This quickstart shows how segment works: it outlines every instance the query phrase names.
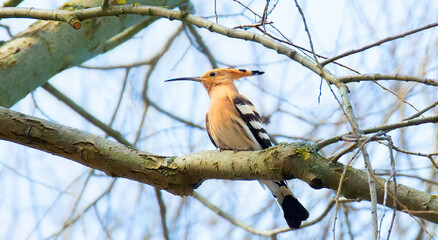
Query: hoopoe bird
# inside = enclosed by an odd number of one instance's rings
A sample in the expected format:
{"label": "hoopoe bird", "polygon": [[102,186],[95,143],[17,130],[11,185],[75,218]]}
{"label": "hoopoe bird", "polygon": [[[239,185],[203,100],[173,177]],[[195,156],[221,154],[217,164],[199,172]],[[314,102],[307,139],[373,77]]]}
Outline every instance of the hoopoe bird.
{"label": "hoopoe bird", "polygon": [[[233,81],[244,77],[265,74],[261,71],[251,71],[243,69],[212,69],[199,77],[189,77],[177,78],[166,80],[166,82],[173,81],[190,80],[202,83],[208,93],[210,100],[209,110],[206,115],[206,128],[211,141],[216,147],[222,150],[240,150],[244,151],[255,150],[261,150],[273,146],[267,133],[262,124],[260,116],[252,103],[245,97],[239,93]],[[260,183],[268,188],[283,210],[285,219],[288,225],[292,230],[300,227],[302,221],[304,221],[310,216],[308,212],[292,193],[285,181],[259,180]]]}

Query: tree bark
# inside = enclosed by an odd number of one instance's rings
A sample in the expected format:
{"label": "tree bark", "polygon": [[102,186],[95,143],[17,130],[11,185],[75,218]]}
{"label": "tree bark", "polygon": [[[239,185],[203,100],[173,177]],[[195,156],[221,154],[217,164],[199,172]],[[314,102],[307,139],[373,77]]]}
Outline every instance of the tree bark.
{"label": "tree bark", "polygon": [[[113,177],[122,177],[145,183],[168,191],[178,195],[190,195],[193,191],[205,179],[226,179],[239,180],[262,179],[285,179],[298,178],[306,182],[313,188],[317,189],[326,188],[337,190],[344,167],[341,163],[333,163],[314,151],[314,145],[303,143],[282,144],[262,151],[203,151],[178,157],[170,156],[159,156],[135,149],[88,133],[33,117],[0,107],[0,139],[10,141],[70,159],[88,167],[98,169]],[[436,196],[406,186],[401,184],[397,184],[397,190],[398,210],[411,211],[411,214],[438,224],[438,200]],[[367,173],[361,170],[349,168],[345,176],[341,192],[346,198],[353,198],[370,199]],[[383,204],[385,179],[376,177],[378,202]],[[387,190],[391,195],[387,196],[386,206],[393,208],[394,184],[390,182]]]}

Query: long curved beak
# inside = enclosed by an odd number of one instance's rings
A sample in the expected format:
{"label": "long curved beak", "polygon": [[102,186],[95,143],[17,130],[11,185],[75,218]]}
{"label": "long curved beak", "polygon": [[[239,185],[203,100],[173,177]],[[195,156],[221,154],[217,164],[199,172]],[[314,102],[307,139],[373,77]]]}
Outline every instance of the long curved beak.
{"label": "long curved beak", "polygon": [[202,82],[202,78],[200,77],[183,77],[181,78],[177,78],[165,80],[164,82],[179,81],[191,81]]}

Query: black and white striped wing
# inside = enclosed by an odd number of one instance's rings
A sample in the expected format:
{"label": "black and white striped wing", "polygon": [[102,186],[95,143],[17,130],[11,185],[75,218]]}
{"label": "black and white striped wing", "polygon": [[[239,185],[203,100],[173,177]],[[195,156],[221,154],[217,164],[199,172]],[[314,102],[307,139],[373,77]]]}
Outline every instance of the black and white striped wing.
{"label": "black and white striped wing", "polygon": [[[230,97],[235,107],[241,118],[245,123],[251,132],[254,137],[260,145],[262,149],[268,148],[272,146],[272,144],[268,135],[262,124],[260,115],[259,115],[254,106],[250,101],[243,96],[237,94],[231,97]],[[256,150],[258,149],[253,149]]]}

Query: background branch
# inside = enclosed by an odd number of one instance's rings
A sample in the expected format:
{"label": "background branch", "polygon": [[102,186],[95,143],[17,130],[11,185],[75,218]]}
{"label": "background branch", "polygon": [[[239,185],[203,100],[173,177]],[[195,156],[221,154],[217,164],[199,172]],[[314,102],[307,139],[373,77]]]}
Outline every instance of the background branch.
{"label": "background branch", "polygon": [[[131,26],[144,21],[149,25],[148,16],[130,15],[122,18],[114,17],[92,19],[81,23],[81,31],[76,31],[66,24],[60,24],[60,22],[40,21],[34,24],[28,29],[6,43],[0,46],[0,106],[10,107],[29,93],[33,91],[61,71],[80,64],[96,56],[101,53],[117,46],[128,38],[122,37],[105,45],[104,49],[96,48]],[[64,20],[69,16],[76,16],[76,11],[83,11],[87,9],[72,11],[73,7],[80,8],[98,9],[102,12],[111,12],[112,16],[119,15],[110,10],[114,7],[108,7],[106,11],[101,9],[101,0],[82,1],[74,1],[65,3],[62,9],[54,10],[37,10],[29,8],[0,8],[0,17],[12,17],[16,14],[25,17],[34,17],[38,19],[57,20]],[[155,1],[155,3],[174,8],[186,0],[174,0],[166,1]],[[142,0],[134,2],[145,5],[151,1]],[[127,1],[129,5],[135,1]],[[140,28],[145,27],[141,23]]]}

